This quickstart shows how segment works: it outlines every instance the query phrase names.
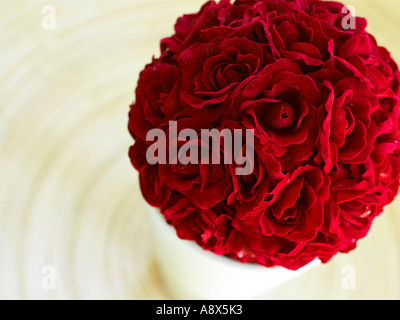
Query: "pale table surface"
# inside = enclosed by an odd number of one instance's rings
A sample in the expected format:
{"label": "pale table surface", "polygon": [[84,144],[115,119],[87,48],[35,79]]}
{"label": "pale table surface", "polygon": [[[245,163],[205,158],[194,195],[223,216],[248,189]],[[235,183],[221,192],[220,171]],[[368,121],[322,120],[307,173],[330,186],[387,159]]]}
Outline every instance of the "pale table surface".
{"label": "pale table surface", "polygon": [[[136,174],[129,162],[127,151],[132,142],[127,130],[128,106],[134,98],[133,92],[140,71],[153,55],[158,55],[159,39],[171,35],[176,18],[183,14],[197,11],[203,0],[50,1],[8,1],[0,0],[0,237],[0,299],[168,299],[155,262],[153,240]],[[400,299],[400,204],[398,200],[375,221],[369,234],[352,253],[338,255],[330,262],[315,269],[261,298],[284,299]],[[400,1],[369,0],[345,2],[355,6],[357,15],[366,17],[369,22],[368,30],[400,61]],[[55,9],[56,29],[47,29],[49,21],[43,21],[47,11],[46,4]]]}

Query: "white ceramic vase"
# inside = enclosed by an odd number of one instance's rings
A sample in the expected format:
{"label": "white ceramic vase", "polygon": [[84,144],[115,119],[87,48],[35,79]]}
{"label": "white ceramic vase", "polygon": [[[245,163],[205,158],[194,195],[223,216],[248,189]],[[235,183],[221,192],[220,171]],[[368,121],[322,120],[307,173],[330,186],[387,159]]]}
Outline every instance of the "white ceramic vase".
{"label": "white ceramic vase", "polygon": [[276,287],[300,275],[319,264],[319,260],[315,260],[297,271],[293,271],[280,267],[267,268],[256,264],[244,264],[224,256],[219,256],[203,249],[194,242],[179,239],[173,227],[167,224],[164,218],[158,209],[149,206],[149,216],[153,227],[157,257],[162,277],[172,299],[183,300],[247,300],[256,298]]}

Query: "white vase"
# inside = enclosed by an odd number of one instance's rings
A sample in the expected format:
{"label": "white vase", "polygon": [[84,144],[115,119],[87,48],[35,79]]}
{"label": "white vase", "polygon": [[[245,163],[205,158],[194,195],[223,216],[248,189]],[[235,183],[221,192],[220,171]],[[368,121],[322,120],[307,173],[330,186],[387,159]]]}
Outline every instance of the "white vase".
{"label": "white vase", "polygon": [[300,275],[321,263],[317,259],[296,271],[289,270],[282,267],[267,268],[260,265],[249,263],[244,264],[232,259],[209,252],[198,246],[195,242],[179,239],[173,227],[167,224],[164,218],[158,209],[149,206],[149,216],[153,227],[157,257],[162,277],[166,287],[170,294],[172,299],[183,300],[242,300],[255,299],[270,290]]}

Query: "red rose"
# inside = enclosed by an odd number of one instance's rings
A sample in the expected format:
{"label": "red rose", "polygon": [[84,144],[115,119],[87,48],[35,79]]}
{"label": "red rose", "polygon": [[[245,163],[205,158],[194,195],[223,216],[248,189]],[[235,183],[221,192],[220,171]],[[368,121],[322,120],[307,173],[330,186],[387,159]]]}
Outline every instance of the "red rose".
{"label": "red rose", "polygon": [[261,215],[260,224],[264,235],[278,235],[295,242],[305,242],[312,241],[316,236],[324,221],[324,205],[329,198],[329,193],[330,179],[316,167],[300,167],[284,178],[279,183],[271,193],[272,198],[264,213]]}
{"label": "red rose", "polygon": [[[190,141],[193,145],[199,146],[197,163],[190,162],[184,165],[181,161],[159,165],[158,174],[164,183],[178,192],[186,196],[189,201],[201,209],[207,209],[213,207],[225,199],[230,192],[231,186],[230,172],[224,165],[212,163],[212,159],[208,159],[208,165],[201,162],[201,157],[203,149],[208,149],[208,153],[212,158],[213,150],[212,139],[201,139],[201,130],[212,129],[207,122],[194,118],[182,118],[177,121],[177,128],[173,128],[179,131],[189,128],[197,132],[196,138]],[[223,142],[217,152],[223,157]],[[181,146],[186,142],[176,141],[177,147]],[[182,149],[177,150],[177,157],[181,156]],[[169,129],[167,131],[167,138],[170,134]]]}
{"label": "red rose", "polygon": [[178,90],[180,89],[179,70],[176,66],[167,63],[163,63],[159,60],[153,60],[152,64],[147,65],[145,69],[141,72],[136,93],[135,108],[132,108],[130,116],[131,121],[129,126],[131,133],[134,137],[138,136],[141,140],[146,141],[147,132],[153,128],[158,127],[177,116],[180,110],[178,102]]}
{"label": "red rose", "polygon": [[233,213],[230,209],[222,204],[217,205],[212,209],[200,209],[183,196],[177,194],[172,196],[170,200],[171,204],[163,211],[167,222],[176,227],[178,237],[183,239],[196,241],[201,246],[218,254],[223,255],[230,253],[230,249],[223,245],[230,234],[232,229],[231,225]]}
{"label": "red rose", "polygon": [[317,109],[323,101],[321,92],[310,77],[303,75],[298,65],[289,59],[280,59],[265,67],[263,71],[253,77],[232,94],[232,101],[227,102],[233,105],[234,112],[244,126],[255,130],[256,135],[264,146],[281,164],[283,171],[293,169],[306,160],[315,152],[315,142],[317,138],[318,128],[316,121]]}
{"label": "red rose", "polygon": [[[244,262],[254,262],[268,267],[279,265],[295,270],[317,258],[326,263],[338,252],[347,252],[354,249],[358,240],[366,235],[373,221],[398,194],[400,179],[400,72],[389,52],[378,44],[374,37],[366,32],[366,19],[351,16],[343,4],[333,1],[303,0],[222,0],[207,2],[198,13],[183,16],[176,22],[174,35],[161,41],[161,54],[142,70],[136,90],[136,97],[129,114],[129,130],[135,141],[129,153],[132,164],[138,171],[143,196],[152,205],[158,207],[181,238],[193,241],[205,249]],[[215,132],[239,132],[233,136],[244,144],[229,154],[226,149],[230,141]],[[173,136],[175,130],[191,130],[190,140]],[[148,136],[153,129],[166,135],[158,142]],[[207,152],[205,157],[200,153],[186,155],[193,145]],[[216,130],[209,141],[202,138],[202,130]],[[148,155],[156,143],[161,146],[149,161]],[[237,170],[247,164],[252,171],[241,175]],[[210,162],[209,155],[218,155],[219,163]],[[250,130],[254,135],[250,144],[245,130]],[[240,163],[229,161],[227,154],[238,160],[247,160]],[[159,160],[160,152],[164,154],[165,162]],[[184,163],[178,160],[191,158]]]}
{"label": "red rose", "polygon": [[183,105],[187,113],[194,112],[193,108],[198,109],[210,106],[207,110],[213,110],[213,113],[219,112],[224,113],[230,110],[222,110],[218,106],[229,97],[233,89],[250,76],[256,74],[260,71],[261,66],[265,65],[264,57],[265,53],[263,47],[245,38],[231,38],[227,39],[220,37],[206,43],[194,44],[179,54],[176,58],[178,62],[182,67],[182,81],[183,85],[180,94],[180,101]]}

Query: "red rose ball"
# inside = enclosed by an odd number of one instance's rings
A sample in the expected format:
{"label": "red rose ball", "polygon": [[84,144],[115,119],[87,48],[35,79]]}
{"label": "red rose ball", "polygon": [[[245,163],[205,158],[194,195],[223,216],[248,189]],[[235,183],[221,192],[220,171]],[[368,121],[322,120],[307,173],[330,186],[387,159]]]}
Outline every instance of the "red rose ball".
{"label": "red rose ball", "polygon": [[[269,267],[279,265],[294,271],[317,258],[326,263],[338,252],[348,252],[356,247],[356,242],[367,234],[372,222],[397,195],[400,179],[400,73],[388,50],[379,46],[373,36],[366,31],[366,19],[350,16],[343,4],[331,1],[309,0],[222,0],[207,2],[198,13],[183,16],[176,22],[174,35],[161,41],[161,54],[141,72],[136,91],[136,97],[129,114],[129,130],[135,141],[129,153],[132,164],[139,172],[141,190],[148,203],[159,208],[168,223],[172,225],[180,238],[194,241],[206,250],[244,262],[252,262]],[[233,163],[188,164],[170,163],[150,164],[146,157],[147,150],[154,142],[147,139],[149,130],[158,129],[171,136],[170,121],[175,122],[179,130],[191,129],[200,134],[202,129],[245,129],[254,131],[254,159],[251,175],[236,175]],[[222,141],[219,150],[212,150],[212,145],[201,145],[223,156]]]}

